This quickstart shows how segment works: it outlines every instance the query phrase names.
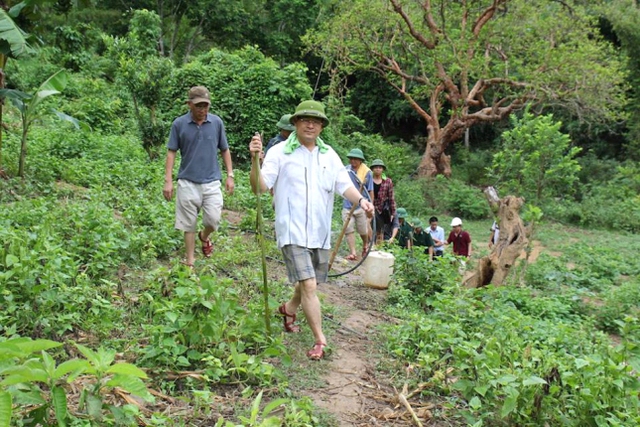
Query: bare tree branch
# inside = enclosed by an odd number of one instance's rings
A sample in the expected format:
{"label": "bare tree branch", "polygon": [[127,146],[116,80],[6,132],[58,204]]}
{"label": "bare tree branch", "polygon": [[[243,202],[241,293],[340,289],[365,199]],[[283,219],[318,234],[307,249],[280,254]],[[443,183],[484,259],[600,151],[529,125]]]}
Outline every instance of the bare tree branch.
{"label": "bare tree branch", "polygon": [[434,49],[436,45],[436,42],[428,40],[420,33],[416,29],[412,21],[403,9],[397,0],[389,0],[393,6],[394,11],[400,15],[405,22],[411,35],[428,49]]}

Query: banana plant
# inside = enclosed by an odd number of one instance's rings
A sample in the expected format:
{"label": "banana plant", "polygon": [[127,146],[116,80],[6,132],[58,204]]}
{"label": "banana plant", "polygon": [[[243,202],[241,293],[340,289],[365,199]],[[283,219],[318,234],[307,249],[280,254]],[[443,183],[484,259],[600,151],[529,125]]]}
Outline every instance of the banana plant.
{"label": "banana plant", "polygon": [[[4,71],[8,58],[17,58],[31,51],[31,48],[27,41],[28,35],[22,29],[17,26],[12,18],[4,9],[0,8],[0,89],[4,89],[5,76]],[[2,121],[3,105],[0,101],[0,173],[2,173]]]}
{"label": "banana plant", "polygon": [[[59,94],[65,89],[68,83],[68,73],[64,70],[60,70],[48,78],[33,94],[29,94],[13,89],[4,89],[0,90],[0,97],[10,99],[12,103],[20,112],[22,124],[22,132],[18,174],[22,178],[24,178],[24,169],[27,152],[27,138],[29,130],[33,122],[43,117],[42,109],[39,108],[44,100],[51,96]],[[81,127],[85,129],[90,129],[87,125],[70,116],[52,109],[52,111],[57,117],[73,124],[78,129]]]}

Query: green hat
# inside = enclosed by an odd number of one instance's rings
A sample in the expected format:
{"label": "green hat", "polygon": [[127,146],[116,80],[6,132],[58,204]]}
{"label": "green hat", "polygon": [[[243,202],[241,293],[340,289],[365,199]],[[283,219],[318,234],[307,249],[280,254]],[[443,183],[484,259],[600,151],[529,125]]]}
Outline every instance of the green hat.
{"label": "green hat", "polygon": [[398,218],[405,218],[409,215],[408,214],[405,208],[398,208],[396,211]]}
{"label": "green hat", "polygon": [[283,130],[291,131],[295,131],[295,127],[291,124],[290,119],[292,115],[290,114],[284,114],[280,119],[277,124],[277,127]]}
{"label": "green hat", "polygon": [[310,117],[322,119],[323,123],[323,127],[329,125],[329,121],[325,114],[325,108],[323,104],[317,101],[312,100],[308,100],[302,102],[297,106],[294,114],[290,118],[290,122],[294,124],[297,117]]}
{"label": "green hat", "polygon": [[380,159],[376,159],[368,166],[371,168],[375,167],[376,166],[380,166],[384,168],[386,171],[386,166],[382,160]]}
{"label": "green hat", "polygon": [[423,226],[421,220],[418,218],[413,218],[412,223],[413,227],[416,228],[423,228]]}
{"label": "green hat", "polygon": [[359,160],[365,161],[365,158],[363,153],[361,149],[353,148],[347,155],[347,157],[350,158],[361,159]]}

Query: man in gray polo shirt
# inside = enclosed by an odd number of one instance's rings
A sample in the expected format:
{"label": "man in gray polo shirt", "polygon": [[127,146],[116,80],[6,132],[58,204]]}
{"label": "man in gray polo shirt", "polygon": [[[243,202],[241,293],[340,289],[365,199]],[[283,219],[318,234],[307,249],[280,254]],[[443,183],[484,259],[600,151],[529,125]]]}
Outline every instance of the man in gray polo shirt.
{"label": "man in gray polo shirt", "polygon": [[223,203],[221,184],[222,178],[217,156],[220,151],[227,173],[225,185],[227,193],[232,194],[234,189],[234,177],[231,159],[223,122],[218,116],[209,113],[210,101],[209,91],[204,86],[196,86],[189,89],[187,104],[190,111],[174,120],[167,145],[168,149],[165,168],[165,181],[163,192],[165,199],[171,201],[174,191],[172,174],[177,151],[180,151],[181,159],[178,175],[177,187],[175,228],[184,232],[184,239],[186,251],[185,265],[193,267],[195,259],[195,242],[198,214],[202,209],[204,229],[197,233],[202,245],[203,255],[208,258],[212,255],[213,245],[209,236],[219,225]]}

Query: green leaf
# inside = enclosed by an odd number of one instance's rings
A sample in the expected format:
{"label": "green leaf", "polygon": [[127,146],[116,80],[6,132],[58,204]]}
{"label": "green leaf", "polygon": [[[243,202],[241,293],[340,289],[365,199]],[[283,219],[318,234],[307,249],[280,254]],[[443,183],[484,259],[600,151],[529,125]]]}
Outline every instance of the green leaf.
{"label": "green leaf", "polygon": [[262,413],[262,417],[265,418],[272,412],[280,406],[286,404],[290,401],[287,399],[281,398],[270,402],[265,406]]}
{"label": "green leaf", "polygon": [[116,374],[129,375],[134,376],[140,378],[147,378],[146,373],[139,368],[134,365],[127,363],[118,363],[112,366],[105,372]]}
{"label": "green leaf", "polygon": [[19,263],[19,259],[17,256],[10,254],[9,253],[6,257],[5,263],[6,267],[11,267],[16,264]]}
{"label": "green leaf", "polygon": [[66,427],[67,409],[67,403],[66,394],[63,388],[55,386],[51,391],[52,401],[59,427]]}
{"label": "green leaf", "polygon": [[516,407],[517,405],[518,393],[516,390],[516,392],[508,396],[505,400],[501,410],[501,417],[505,417],[509,415]]}
{"label": "green leaf", "polygon": [[469,405],[472,409],[477,410],[482,406],[481,401],[477,396],[475,396],[469,401]]}
{"label": "green leaf", "polygon": [[91,131],[91,127],[86,123],[79,120],[71,116],[59,111],[52,109],[52,111],[59,119],[70,123],[77,129],[81,129],[87,131]]}
{"label": "green leaf", "polygon": [[5,10],[0,8],[0,40],[5,43],[0,43],[0,53],[15,58],[32,51],[26,39],[26,35],[23,30],[18,27],[13,20]]}
{"label": "green leaf", "polygon": [[35,117],[36,111],[37,108],[42,101],[48,97],[54,95],[61,93],[67,85],[68,81],[68,73],[64,70],[59,70],[59,71],[50,76],[46,81],[42,83],[38,89],[36,90],[35,97],[27,102],[28,107],[29,121]]}
{"label": "green leaf", "polygon": [[150,394],[145,385],[139,378],[133,376],[123,375],[116,375],[105,384],[110,387],[119,387],[130,393],[138,396],[142,398],[147,401],[154,401],[154,397]]}
{"label": "green leaf", "polygon": [[45,350],[62,346],[62,344],[54,341],[42,339],[37,340],[25,339],[18,339],[13,341],[17,347],[21,350],[26,353],[32,353],[39,352]]}
{"label": "green leaf", "polygon": [[84,371],[90,368],[89,363],[85,360],[77,359],[73,359],[64,362],[57,367],[54,373],[54,379],[60,379],[69,373],[75,371],[75,375],[72,376],[75,377]]}
{"label": "green leaf", "polygon": [[99,397],[89,394],[86,398],[87,409],[87,413],[92,417],[99,421],[102,419],[102,401]]}
{"label": "green leaf", "polygon": [[543,384],[547,384],[547,381],[539,377],[535,376],[531,376],[523,381],[523,386],[538,385]]}
{"label": "green leaf", "polygon": [[517,379],[517,377],[513,375],[505,375],[496,380],[499,384],[506,385],[510,384],[516,381]]}
{"label": "green leaf", "polygon": [[9,427],[12,415],[12,398],[10,393],[2,391],[0,391],[0,427]]}
{"label": "green leaf", "polygon": [[89,348],[77,343],[75,343],[75,345],[82,354],[89,362],[92,366],[93,367],[95,368],[100,365],[96,353],[90,349]]}

